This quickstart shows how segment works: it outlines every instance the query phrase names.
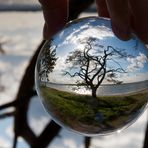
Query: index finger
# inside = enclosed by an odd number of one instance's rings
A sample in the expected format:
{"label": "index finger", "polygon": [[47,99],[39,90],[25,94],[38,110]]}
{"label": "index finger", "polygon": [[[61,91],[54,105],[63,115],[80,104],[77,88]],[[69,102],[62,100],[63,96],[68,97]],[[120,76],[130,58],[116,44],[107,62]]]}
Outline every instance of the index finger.
{"label": "index finger", "polygon": [[98,6],[98,12],[102,15],[100,16],[110,17],[111,19],[112,27],[113,31],[117,37],[118,37],[123,40],[127,40],[130,39],[130,18],[128,6],[128,0],[96,0],[96,2]]}

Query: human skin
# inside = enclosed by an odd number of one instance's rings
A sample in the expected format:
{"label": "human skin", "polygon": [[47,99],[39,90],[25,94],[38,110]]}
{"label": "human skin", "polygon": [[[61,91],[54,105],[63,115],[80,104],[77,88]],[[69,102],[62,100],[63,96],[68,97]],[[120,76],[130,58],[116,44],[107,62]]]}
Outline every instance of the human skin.
{"label": "human skin", "polygon": [[68,16],[68,0],[39,0],[40,4],[41,3],[43,11],[43,15],[44,15],[45,22],[43,30],[43,35],[44,39],[51,39],[49,38],[53,35],[58,31],[64,27],[67,22]]}
{"label": "human skin", "polygon": [[[133,32],[142,40],[146,43],[148,43],[148,0],[106,0],[107,6],[108,12],[109,12],[112,23],[112,27],[115,34],[121,39],[126,40],[130,38],[131,31],[132,32]],[[99,2],[101,0],[96,0],[97,3],[97,1]]]}
{"label": "human skin", "polygon": [[[148,43],[148,0],[96,0],[96,4],[98,9],[98,12],[99,16],[105,17],[109,17],[111,18],[112,28],[116,36],[122,40],[127,40],[131,38],[131,32],[135,33],[142,40],[146,43]],[[47,0],[39,0],[42,6],[45,22],[43,33],[44,39],[48,39],[58,31],[64,27],[67,21],[68,15],[68,8],[69,0],[53,0],[55,1]]]}

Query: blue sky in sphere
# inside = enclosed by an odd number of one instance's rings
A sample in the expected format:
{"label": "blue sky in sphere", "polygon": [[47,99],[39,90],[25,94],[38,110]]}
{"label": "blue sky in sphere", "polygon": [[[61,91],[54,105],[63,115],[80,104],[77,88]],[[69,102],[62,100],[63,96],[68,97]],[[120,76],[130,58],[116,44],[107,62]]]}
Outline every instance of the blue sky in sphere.
{"label": "blue sky in sphere", "polygon": [[[123,41],[117,38],[112,31],[110,21],[106,19],[101,19],[99,20],[95,18],[97,17],[89,18],[88,16],[88,18],[77,21],[72,22],[66,26],[63,30],[57,33],[53,38],[53,44],[57,46],[56,51],[56,57],[57,55],[59,61],[57,61],[57,68],[55,68],[55,74],[57,69],[59,72],[60,70],[63,66],[58,66],[58,63],[64,62],[64,58],[66,59],[69,54],[74,51],[78,49],[80,50],[84,50],[85,44],[81,43],[80,44],[80,40],[83,40],[88,37],[89,38],[93,37],[93,38],[97,39],[95,43],[100,44],[98,45],[103,45],[103,50],[106,50],[108,46],[110,46],[124,54],[124,53],[128,55],[123,58],[120,58],[120,56],[114,56],[110,57],[114,60],[107,61],[107,67],[119,68],[120,66],[116,63],[119,63],[121,66],[128,74],[129,75],[126,74],[120,75],[122,81],[123,77],[126,84],[126,77],[128,77],[128,82],[132,82],[141,81],[147,80],[148,68],[148,51],[145,45],[135,36],[131,39],[127,41]],[[97,46],[93,49],[97,51]],[[100,53],[97,54],[101,54],[101,51]]]}

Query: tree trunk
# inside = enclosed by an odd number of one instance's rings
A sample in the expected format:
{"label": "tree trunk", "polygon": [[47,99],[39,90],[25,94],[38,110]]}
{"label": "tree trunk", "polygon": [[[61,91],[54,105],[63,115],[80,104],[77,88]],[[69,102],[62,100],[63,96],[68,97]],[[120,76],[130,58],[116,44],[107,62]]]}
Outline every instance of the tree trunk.
{"label": "tree trunk", "polygon": [[99,100],[97,98],[96,92],[97,90],[94,86],[92,89],[92,98],[90,102],[91,102],[91,106],[94,111],[97,112],[97,111],[99,104]]}
{"label": "tree trunk", "polygon": [[92,89],[92,96],[93,98],[97,98],[96,92],[97,90],[94,86]]}

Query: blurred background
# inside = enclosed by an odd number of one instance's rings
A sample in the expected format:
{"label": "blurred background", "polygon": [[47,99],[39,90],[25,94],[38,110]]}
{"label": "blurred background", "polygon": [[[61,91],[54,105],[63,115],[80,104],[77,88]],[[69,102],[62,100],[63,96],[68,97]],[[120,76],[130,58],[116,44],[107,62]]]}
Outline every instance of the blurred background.
{"label": "blurred background", "polygon": [[[0,106],[6,104],[15,100],[20,86],[22,78],[25,72],[25,70],[37,48],[42,40],[42,30],[44,22],[41,7],[37,0],[0,0]],[[117,133],[112,135],[104,136],[100,136],[92,138],[89,144],[89,148],[142,148],[145,134],[146,125],[148,118],[148,113],[146,110],[145,113],[133,124],[122,132]],[[35,95],[29,103],[29,107],[27,113],[27,122],[29,126],[32,130],[36,136],[39,136],[51,120],[49,116],[44,109],[38,97]],[[15,108],[11,106],[0,111],[0,148],[10,148],[14,146],[14,138],[15,136],[13,128],[14,126],[14,119],[13,114],[7,114],[9,113],[13,113]],[[73,133],[62,128],[58,133],[51,141],[48,145],[48,148],[82,148],[86,147],[86,140],[83,136]],[[88,8],[79,15],[79,17],[92,16],[97,15],[94,3]],[[27,148],[31,146],[20,135],[17,142],[17,148]]]}

